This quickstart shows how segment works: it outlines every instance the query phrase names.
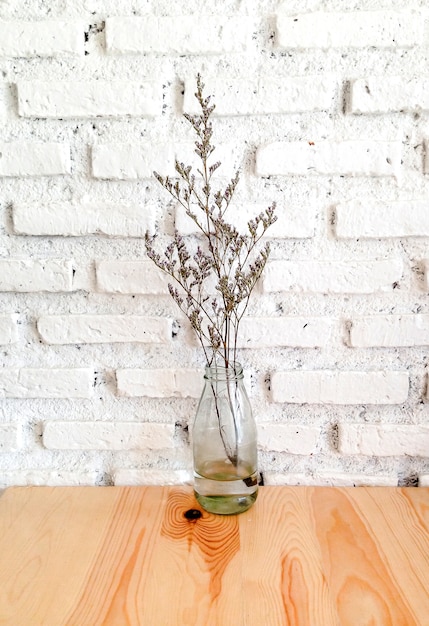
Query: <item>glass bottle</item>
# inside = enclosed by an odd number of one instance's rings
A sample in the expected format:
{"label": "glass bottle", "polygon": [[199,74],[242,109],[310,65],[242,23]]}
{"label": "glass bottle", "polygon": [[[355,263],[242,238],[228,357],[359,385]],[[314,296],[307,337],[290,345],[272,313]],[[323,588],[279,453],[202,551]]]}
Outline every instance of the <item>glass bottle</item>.
{"label": "glass bottle", "polygon": [[207,366],[205,372],[205,385],[198,406],[192,431],[194,470],[194,489],[197,500],[203,508],[210,512],[220,514],[236,514],[246,510],[256,501],[258,488],[257,471],[257,434],[250,404],[243,382],[243,369],[239,363],[232,367]]}

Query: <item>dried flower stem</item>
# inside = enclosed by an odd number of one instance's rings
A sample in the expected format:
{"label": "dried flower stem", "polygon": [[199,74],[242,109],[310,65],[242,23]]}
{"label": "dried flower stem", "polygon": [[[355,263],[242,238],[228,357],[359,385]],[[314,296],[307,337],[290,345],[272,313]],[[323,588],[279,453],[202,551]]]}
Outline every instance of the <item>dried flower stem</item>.
{"label": "dried flower stem", "polygon": [[275,203],[247,223],[247,234],[240,234],[236,227],[225,221],[224,216],[229,207],[239,180],[239,172],[234,176],[223,190],[212,191],[212,176],[221,165],[218,161],[210,164],[210,158],[215,149],[211,141],[213,132],[211,118],[215,106],[210,104],[210,98],[203,95],[204,85],[198,74],[196,97],[201,109],[200,115],[184,115],[196,133],[195,150],[202,164],[197,170],[198,178],[191,168],[176,160],[175,167],[178,177],[176,181],[154,172],[154,176],[167,191],[184,209],[189,218],[193,220],[202,238],[202,242],[193,254],[177,230],[162,256],[155,249],[155,235],[146,234],[146,248],[149,258],[175,281],[169,284],[169,292],[179,307],[189,320],[202,346],[208,366],[214,363],[227,368],[233,366],[236,360],[239,324],[247,309],[250,296],[265,266],[270,250],[268,242],[257,248],[266,231],[276,220]]}

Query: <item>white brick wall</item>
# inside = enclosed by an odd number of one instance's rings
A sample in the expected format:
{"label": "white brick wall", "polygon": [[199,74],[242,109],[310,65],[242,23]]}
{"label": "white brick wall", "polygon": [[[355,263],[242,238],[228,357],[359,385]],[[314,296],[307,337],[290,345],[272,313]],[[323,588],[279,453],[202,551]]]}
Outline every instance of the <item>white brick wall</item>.
{"label": "white brick wall", "polygon": [[405,402],[408,396],[409,380],[408,372],[402,371],[370,371],[366,372],[352,371],[276,371],[271,380],[273,402],[321,404],[397,404]]}
{"label": "white brick wall", "polygon": [[198,398],[201,394],[204,385],[202,377],[198,369],[152,369],[148,370],[134,369],[118,369],[116,373],[118,391],[119,395],[133,397],[144,396],[152,398],[167,398],[171,397],[184,398]]}
{"label": "white brick wall", "polygon": [[16,322],[16,316],[10,315],[0,315],[0,345],[5,345],[13,343],[17,341],[18,337]]}
{"label": "white brick wall", "polygon": [[206,9],[203,16],[178,15],[161,17],[147,16],[140,18],[132,17],[116,18],[112,17],[106,20],[106,40],[107,52],[111,54],[140,54],[157,53],[173,55],[216,55],[226,53],[232,53],[245,52],[249,45],[252,32],[253,21],[247,17],[213,14],[208,16]]}
{"label": "white brick wall", "polygon": [[393,176],[398,177],[400,173],[402,147],[400,142],[394,141],[372,141],[348,140],[340,142],[312,141],[276,142],[258,147],[256,158],[256,172],[258,176],[287,175],[293,175],[310,176],[314,174],[327,175],[385,177]]}
{"label": "white brick wall", "polygon": [[429,446],[429,428],[425,426],[386,424],[341,424],[339,431],[339,452],[346,455],[361,455],[382,457],[406,455],[427,457]]}
{"label": "white brick wall", "polygon": [[[310,200],[304,204],[283,206],[278,205],[276,211],[277,220],[276,223],[276,239],[281,238],[311,238],[315,235],[317,208]],[[240,233],[245,234],[248,232],[248,221],[267,209],[270,203],[244,203],[239,205],[233,204],[230,207],[225,218],[238,229]],[[181,205],[177,205],[175,213],[175,226],[182,235],[198,234],[199,230],[194,221],[186,213],[184,208]]]}
{"label": "white brick wall", "polygon": [[94,372],[89,368],[63,368],[59,369],[49,368],[4,368],[0,373],[0,397],[13,398],[91,398],[93,391]]}
{"label": "white brick wall", "polygon": [[142,237],[148,229],[152,231],[155,226],[155,207],[126,204],[128,203],[90,202],[84,199],[79,202],[52,202],[44,204],[36,204],[16,203],[13,207],[13,229],[16,234],[27,235],[44,235],[81,236],[93,234],[98,234],[110,236]]}
{"label": "white brick wall", "polygon": [[424,26],[422,18],[417,12],[395,11],[377,11],[317,12],[289,15],[288,10],[288,2],[281,4],[277,19],[277,42],[279,46],[288,49],[322,48],[326,49],[339,47],[366,48],[373,46],[379,48],[406,48],[423,42]]}
{"label": "white brick wall", "polygon": [[421,237],[429,236],[429,203],[426,199],[420,200],[406,200],[399,202],[376,202],[372,198],[351,200],[347,202],[340,203],[335,207],[336,215],[336,235],[340,238],[366,238]]}
{"label": "white brick wall", "polygon": [[25,58],[38,57],[56,57],[66,55],[83,55],[84,49],[84,40],[82,34],[83,22],[54,20],[48,21],[25,21],[21,20],[11,21],[1,20],[0,25],[0,57],[21,57]]}
{"label": "white brick wall", "polygon": [[353,81],[351,88],[351,96],[350,109],[352,113],[379,113],[393,111],[427,111],[429,107],[429,80],[412,79],[405,80],[401,77],[384,78],[376,77],[369,77]]}
{"label": "white brick wall", "polygon": [[428,32],[429,8],[420,0],[391,3],[375,0],[346,7],[341,0],[314,5],[272,0],[256,3],[193,0],[188,6],[120,0],[106,3],[25,3],[5,3],[0,12],[0,55],[4,79],[0,87],[0,177],[2,189],[0,209],[0,486],[36,484],[182,484],[192,482],[191,454],[192,420],[203,385],[204,359],[184,317],[168,294],[168,279],[147,258],[144,242],[145,231],[157,232],[160,249],[176,227],[195,250],[201,239],[182,208],[157,184],[152,171],[175,177],[175,158],[196,168],[192,132],[181,114],[195,111],[195,76],[199,71],[215,101],[213,160],[223,162],[211,183],[215,192],[240,169],[240,183],[227,215],[240,232],[246,232],[247,222],[276,201],[278,220],[267,234],[272,254],[241,325],[238,352],[258,427],[260,468],[265,484],[377,485],[428,484],[429,219]]}
{"label": "white brick wall", "polygon": [[46,291],[51,292],[68,291],[72,291],[73,265],[72,260],[64,259],[39,259],[35,260],[27,259],[0,259],[0,291],[31,292],[41,292]]}
{"label": "white brick wall", "polygon": [[417,314],[415,315],[403,315],[378,316],[356,317],[352,319],[350,331],[350,345],[354,347],[371,347],[375,346],[388,347],[422,346],[429,345],[429,315],[425,314]]}
{"label": "white brick wall", "polygon": [[65,174],[69,174],[71,169],[70,158],[70,149],[67,144],[59,143],[48,143],[17,141],[0,144],[0,152],[3,156],[0,160],[0,177],[52,176]]}
{"label": "white brick wall", "polygon": [[62,81],[56,82],[29,81],[17,83],[19,115],[23,117],[50,118],[69,118],[105,116],[109,117],[138,116],[142,115],[153,116],[161,113],[162,97],[160,85],[154,82],[139,83],[119,81],[111,82],[104,81],[68,82]]}
{"label": "white brick wall", "polygon": [[352,259],[336,261],[274,261],[268,262],[263,279],[263,288],[265,292],[295,291],[306,292],[339,293],[373,293],[379,291],[390,291],[394,282],[399,281],[402,277],[402,263],[400,259],[391,258],[383,260],[356,261]]}
{"label": "white brick wall", "polygon": [[101,315],[75,315],[61,316],[43,316],[38,319],[37,327],[43,341],[50,344],[91,343],[107,343],[130,342],[152,343],[156,344],[167,343],[171,338],[171,321],[164,318],[153,318],[141,316]]}
{"label": "white brick wall", "polygon": [[127,422],[70,422],[57,421],[45,423],[43,431],[43,443],[46,448],[52,450],[155,450],[173,447],[174,425],[168,424],[139,423]]}
{"label": "white brick wall", "polygon": [[[286,80],[281,80],[274,78],[268,79],[264,77],[256,81],[246,80],[234,80],[226,77],[209,81],[216,96],[216,115],[230,116],[241,115],[261,115],[281,113],[326,110],[330,109],[339,88],[334,77],[324,76],[296,77],[291,77]],[[185,82],[185,90],[183,108],[186,112],[198,113],[198,104],[194,96],[195,90],[194,78],[188,78]]]}
{"label": "white brick wall", "polygon": [[98,262],[96,268],[97,286],[99,291],[123,294],[154,294],[159,295],[168,293],[168,281],[166,275],[159,270],[151,261],[121,261],[117,260],[111,261],[107,260]]}

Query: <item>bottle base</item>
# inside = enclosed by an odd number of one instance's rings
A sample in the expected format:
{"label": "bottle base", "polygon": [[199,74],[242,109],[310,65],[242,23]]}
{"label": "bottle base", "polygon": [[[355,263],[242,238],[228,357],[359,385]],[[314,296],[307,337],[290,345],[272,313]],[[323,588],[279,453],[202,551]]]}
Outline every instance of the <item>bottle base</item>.
{"label": "bottle base", "polygon": [[204,496],[194,491],[195,496],[200,505],[208,512],[220,515],[232,515],[239,514],[249,509],[253,505],[257,498],[257,491],[250,495],[218,496]]}

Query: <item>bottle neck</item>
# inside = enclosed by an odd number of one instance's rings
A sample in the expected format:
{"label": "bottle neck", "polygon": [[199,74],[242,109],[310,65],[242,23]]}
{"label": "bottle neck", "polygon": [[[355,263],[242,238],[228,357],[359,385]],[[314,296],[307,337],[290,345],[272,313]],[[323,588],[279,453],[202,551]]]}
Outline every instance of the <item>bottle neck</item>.
{"label": "bottle neck", "polygon": [[237,381],[243,379],[243,369],[241,363],[234,363],[232,366],[226,367],[216,365],[212,366],[206,366],[204,378],[207,380],[219,382],[224,381],[226,382],[231,381]]}

